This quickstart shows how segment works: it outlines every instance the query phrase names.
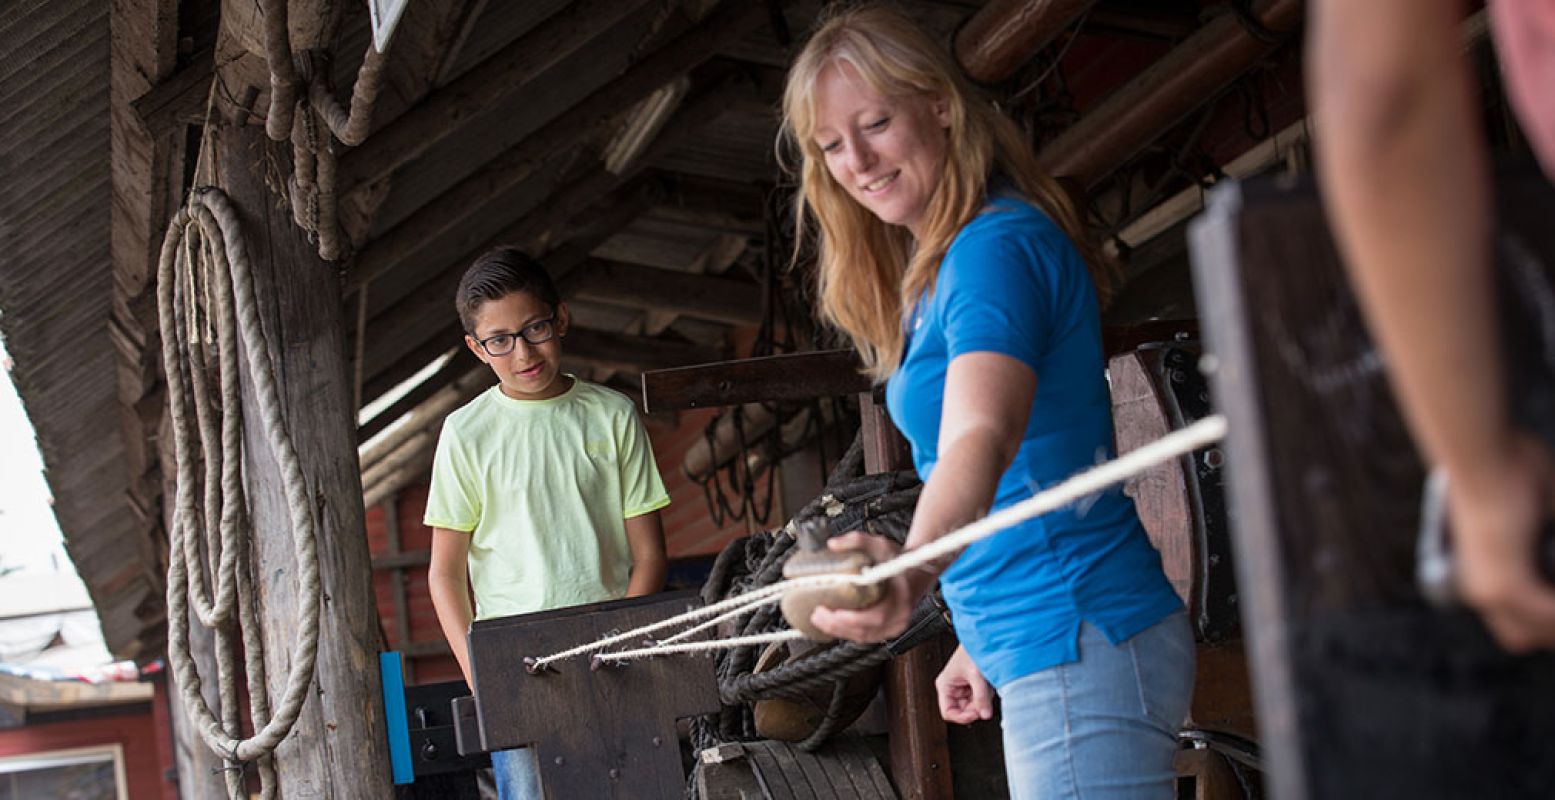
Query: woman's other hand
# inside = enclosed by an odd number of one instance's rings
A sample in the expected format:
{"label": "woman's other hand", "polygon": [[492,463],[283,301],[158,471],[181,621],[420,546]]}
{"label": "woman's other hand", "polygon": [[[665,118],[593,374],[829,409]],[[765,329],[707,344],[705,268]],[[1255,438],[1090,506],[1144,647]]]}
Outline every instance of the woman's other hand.
{"label": "woman's other hand", "polygon": [[945,721],[960,724],[969,724],[976,721],[991,719],[993,712],[991,688],[964,648],[959,646],[935,680],[935,684],[941,716]]}
{"label": "woman's other hand", "polygon": [[1475,471],[1455,474],[1449,469],[1449,509],[1458,556],[1459,586],[1466,603],[1476,609],[1501,645],[1514,653],[1555,648],[1555,587],[1539,574],[1537,563],[1544,521],[1550,516],[1555,473],[1549,452],[1541,442],[1525,435],[1517,435],[1496,453],[1500,456]]}

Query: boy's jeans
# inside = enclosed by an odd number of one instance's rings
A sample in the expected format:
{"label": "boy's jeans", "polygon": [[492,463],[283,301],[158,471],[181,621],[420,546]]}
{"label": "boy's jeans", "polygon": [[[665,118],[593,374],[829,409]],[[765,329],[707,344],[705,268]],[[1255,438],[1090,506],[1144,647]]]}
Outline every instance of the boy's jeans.
{"label": "boy's jeans", "polygon": [[533,748],[521,748],[490,753],[499,800],[543,800],[537,755]]}
{"label": "boy's jeans", "polygon": [[1175,736],[1187,715],[1193,686],[1195,650],[1186,612],[1178,612],[1115,647],[1090,623],[1081,623],[1079,661],[1053,667],[1012,681],[1000,690],[1006,768],[1013,800],[1168,800],[1176,797],[1173,758],[1178,747]]}

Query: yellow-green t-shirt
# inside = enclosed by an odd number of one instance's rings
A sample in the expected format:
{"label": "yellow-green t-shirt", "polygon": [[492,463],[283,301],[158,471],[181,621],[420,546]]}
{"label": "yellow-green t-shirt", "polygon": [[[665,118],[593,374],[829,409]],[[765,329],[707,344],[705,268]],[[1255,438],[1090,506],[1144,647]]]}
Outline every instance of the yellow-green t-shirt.
{"label": "yellow-green t-shirt", "polygon": [[572,388],[558,397],[537,401],[510,399],[495,386],[447,417],[437,446],[424,522],[427,526],[471,533],[468,564],[476,602],[476,620],[621,598],[627,591],[631,559],[623,520],[657,510],[669,504],[643,424],[625,395],[574,378]]}

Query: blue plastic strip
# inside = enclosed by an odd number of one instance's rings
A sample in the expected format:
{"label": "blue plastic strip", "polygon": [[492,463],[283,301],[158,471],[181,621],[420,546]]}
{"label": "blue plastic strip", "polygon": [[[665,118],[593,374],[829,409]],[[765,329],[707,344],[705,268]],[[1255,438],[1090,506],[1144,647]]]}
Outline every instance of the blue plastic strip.
{"label": "blue plastic strip", "polygon": [[410,745],[401,655],[397,650],[379,654],[380,671],[393,781],[395,785],[411,784],[415,780]]}

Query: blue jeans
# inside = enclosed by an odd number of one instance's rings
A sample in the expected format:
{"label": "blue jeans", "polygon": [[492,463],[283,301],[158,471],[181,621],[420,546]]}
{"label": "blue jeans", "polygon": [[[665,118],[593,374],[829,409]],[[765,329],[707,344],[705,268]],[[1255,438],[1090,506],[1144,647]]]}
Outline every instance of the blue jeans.
{"label": "blue jeans", "polygon": [[499,800],[543,800],[544,796],[541,785],[538,760],[534,748],[521,748],[490,753]]}
{"label": "blue jeans", "polygon": [[1177,612],[1119,645],[1112,645],[1099,630],[1083,622],[1079,639],[1079,660],[1018,678],[1000,689],[1006,768],[1013,800],[1169,800],[1176,797],[1173,758],[1178,747],[1175,736],[1186,717],[1193,689],[1195,650],[1186,612]]}

